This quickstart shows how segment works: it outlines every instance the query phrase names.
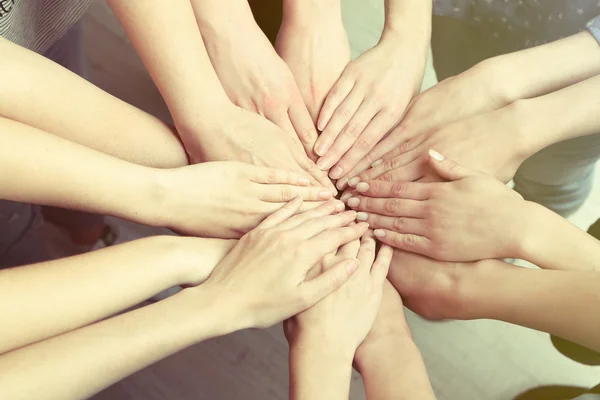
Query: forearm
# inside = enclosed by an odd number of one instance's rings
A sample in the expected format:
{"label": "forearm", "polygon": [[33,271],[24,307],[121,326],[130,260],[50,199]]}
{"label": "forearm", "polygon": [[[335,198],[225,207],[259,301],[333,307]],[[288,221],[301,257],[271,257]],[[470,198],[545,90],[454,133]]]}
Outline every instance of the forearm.
{"label": "forearm", "polygon": [[572,271],[595,271],[600,272],[600,241],[580,229],[567,220],[542,206],[527,202],[523,204],[527,209],[526,214],[529,221],[528,226],[521,230],[521,236],[518,241],[520,248],[518,257],[526,260],[544,269]]}
{"label": "forearm", "polygon": [[134,163],[164,168],[186,165],[188,162],[186,153],[173,128],[154,117],[114,97],[55,63],[35,53],[25,49],[5,39],[0,38],[0,51],[3,55],[0,71],[3,77],[2,92],[0,99],[0,116],[15,120],[94,149]]}
{"label": "forearm", "polygon": [[[209,296],[191,296],[185,291],[173,297],[160,302],[14,351],[0,357],[0,397],[8,399],[29,399],[38,398],[63,400],[87,398],[108,386],[153,363],[189,346],[209,338],[229,333],[231,329],[227,327],[218,308]],[[52,315],[56,315],[63,309],[55,309]]]}
{"label": "forearm", "polygon": [[426,61],[431,36],[432,2],[417,0],[385,0],[385,20],[384,29],[382,35],[382,40],[402,41],[403,46],[408,46],[415,51],[415,56],[424,58],[423,63]]}
{"label": "forearm", "polygon": [[289,370],[290,400],[314,400],[325,399],[330,400],[340,399],[348,400],[349,392],[352,369],[352,362],[353,352],[349,353],[338,348],[335,341],[315,340],[317,341],[297,340],[290,343]]}
{"label": "forearm", "polygon": [[598,289],[600,282],[600,273],[594,272],[537,270],[508,266],[499,261],[486,261],[487,267],[470,272],[466,272],[467,280],[461,283],[464,290],[469,293],[464,299],[469,306],[471,319],[480,318],[496,319],[553,334],[583,345],[600,352],[600,315],[597,310],[600,305],[600,296]]}
{"label": "forearm", "polygon": [[600,73],[600,46],[590,33],[586,31],[548,44],[517,52],[506,55],[499,56],[484,62],[491,65],[504,76],[501,82],[507,82],[503,89],[506,93],[506,97],[512,101],[540,96],[587,79]]}
{"label": "forearm", "polygon": [[598,95],[600,88],[600,76],[596,76],[560,90],[540,97],[519,101],[508,107],[517,109],[528,140],[532,145],[532,151],[540,150],[551,144],[573,138],[595,134],[600,132],[600,99]]}
{"label": "forearm", "polygon": [[374,343],[364,343],[357,353],[355,360],[356,367],[363,377],[367,400],[387,399],[421,399],[426,400],[435,398],[421,354],[411,337],[393,337]]}
{"label": "forearm", "polygon": [[287,24],[298,24],[310,27],[312,22],[323,19],[327,20],[334,19],[340,22],[342,18],[341,7],[341,0],[283,0],[283,16],[282,23]]}
{"label": "forearm", "polygon": [[158,8],[154,2],[148,1],[109,0],[108,2],[127,33],[164,98],[176,122],[189,120],[202,121],[213,117],[220,108],[230,104],[207,55],[202,36],[197,25],[191,3],[187,1],[170,2],[168,6]]}
{"label": "forearm", "polygon": [[0,175],[0,186],[3,199],[46,205],[56,206],[122,217],[140,222],[151,222],[150,207],[156,200],[156,189],[153,182],[155,170],[126,162],[11,120],[0,118],[0,166],[5,173]]}
{"label": "forearm", "polygon": [[0,271],[0,354],[5,352],[82,326],[107,317],[137,304],[170,287],[189,282],[191,268],[202,270],[202,265],[195,265],[182,257],[183,250],[195,252],[193,245],[201,250],[206,239],[162,237],[152,237],[72,257]]}

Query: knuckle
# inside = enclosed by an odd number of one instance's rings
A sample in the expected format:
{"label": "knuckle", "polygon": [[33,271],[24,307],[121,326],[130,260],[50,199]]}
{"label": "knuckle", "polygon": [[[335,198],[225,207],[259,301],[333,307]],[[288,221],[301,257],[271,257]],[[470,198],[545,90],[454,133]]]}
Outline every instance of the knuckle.
{"label": "knuckle", "polygon": [[413,249],[416,248],[417,244],[417,241],[415,236],[411,235],[406,235],[401,239],[405,248],[409,249]]}
{"label": "knuckle", "polygon": [[360,138],[358,138],[355,143],[355,147],[359,150],[363,152],[367,152],[372,149],[372,145],[370,141]]}
{"label": "knuckle", "polygon": [[271,169],[267,172],[266,177],[266,181],[269,183],[273,183],[277,181],[277,172],[274,170]]}
{"label": "knuckle", "polygon": [[361,131],[359,127],[357,125],[353,124],[351,125],[349,125],[345,130],[346,135],[347,135],[355,139],[357,139],[360,135]]}
{"label": "knuckle", "polygon": [[390,213],[391,213],[395,212],[398,208],[398,200],[396,199],[389,199],[385,201],[385,210]]}
{"label": "knuckle", "polygon": [[399,154],[403,154],[411,150],[412,150],[413,146],[412,140],[406,140],[405,142],[401,143],[398,147],[398,152]]}
{"label": "knuckle", "polygon": [[387,172],[377,178],[379,180],[388,182],[392,182],[393,180],[393,175],[391,172]]}
{"label": "knuckle", "polygon": [[349,118],[352,114],[351,110],[348,107],[344,106],[340,108],[340,115],[344,117],[345,118]]}
{"label": "knuckle", "polygon": [[404,229],[406,225],[406,218],[402,217],[398,217],[393,220],[392,226],[395,231],[400,231]]}
{"label": "knuckle", "polygon": [[283,187],[281,190],[281,197],[282,201],[287,201],[295,197],[295,194],[291,188],[287,187]]}
{"label": "knuckle", "polygon": [[406,193],[407,185],[406,183],[402,182],[395,182],[392,186],[392,196],[397,197],[401,197]]}

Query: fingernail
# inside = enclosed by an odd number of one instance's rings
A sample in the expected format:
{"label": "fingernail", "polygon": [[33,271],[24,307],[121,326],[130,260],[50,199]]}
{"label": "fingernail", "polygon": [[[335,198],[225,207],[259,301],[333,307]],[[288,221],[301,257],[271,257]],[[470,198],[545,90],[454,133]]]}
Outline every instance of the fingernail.
{"label": "fingernail", "polygon": [[353,197],[348,199],[347,203],[349,207],[357,207],[360,203],[360,199],[358,198]]}
{"label": "fingernail", "polygon": [[432,149],[430,149],[429,152],[430,157],[437,161],[443,161],[445,157],[436,151]]}
{"label": "fingernail", "polygon": [[341,177],[343,174],[343,170],[341,167],[337,166],[331,170],[329,174],[329,177],[333,179],[337,179]]}
{"label": "fingernail", "polygon": [[340,198],[340,199],[342,202],[346,202],[351,196],[352,198],[352,194],[350,193],[344,193]]}
{"label": "fingernail", "polygon": [[319,199],[326,200],[332,197],[332,192],[329,190],[326,189],[319,191],[318,196]]}
{"label": "fingernail", "polygon": [[336,187],[330,189],[330,190],[333,197],[335,197],[338,193],[336,189],[334,188]]}
{"label": "fingernail", "polygon": [[338,190],[343,190],[344,187],[347,181],[348,181],[347,178],[342,178],[337,182],[336,186]]}
{"label": "fingernail", "polygon": [[360,182],[356,187],[357,191],[361,192],[365,192],[369,190],[369,184],[365,182]]}
{"label": "fingernail", "polygon": [[375,236],[380,238],[385,236],[385,231],[380,229],[376,229],[375,228],[374,233]]}
{"label": "fingernail", "polygon": [[322,156],[326,153],[326,144],[324,143],[318,143],[316,146],[315,150],[314,150],[317,155]]}
{"label": "fingernail", "polygon": [[310,184],[310,180],[308,178],[304,177],[300,177],[298,181],[298,184],[301,185],[306,186]]}
{"label": "fingernail", "polygon": [[378,159],[380,160],[377,160],[371,164],[371,167],[375,168],[376,167],[382,164],[383,163],[383,159]]}
{"label": "fingernail", "polygon": [[356,220],[359,221],[366,221],[368,218],[368,214],[364,212],[358,212],[356,216]]}
{"label": "fingernail", "polygon": [[331,167],[330,162],[329,160],[324,157],[322,157],[317,160],[317,166],[323,171],[324,171]]}
{"label": "fingernail", "polygon": [[358,269],[359,265],[359,261],[356,259],[351,259],[346,262],[346,267],[348,274],[352,274],[353,273]]}
{"label": "fingernail", "polygon": [[340,201],[336,201],[335,206],[335,210],[339,212],[343,211],[345,209],[345,205],[344,203]]}
{"label": "fingernail", "polygon": [[360,178],[358,177],[353,177],[348,181],[348,185],[352,187],[354,187],[360,182]]}

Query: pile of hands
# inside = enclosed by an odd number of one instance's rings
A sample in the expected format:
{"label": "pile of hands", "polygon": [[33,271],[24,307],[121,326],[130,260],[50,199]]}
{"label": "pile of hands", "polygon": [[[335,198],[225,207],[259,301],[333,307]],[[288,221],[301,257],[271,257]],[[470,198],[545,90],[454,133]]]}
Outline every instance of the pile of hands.
{"label": "pile of hands", "polygon": [[[184,234],[214,238],[220,261],[187,282],[214,290],[214,296],[234,305],[230,320],[236,321],[236,328],[265,327],[286,319],[286,335],[291,343],[317,342],[327,337],[351,358],[363,343],[391,336],[410,338],[400,295],[412,310],[430,319],[463,318],[455,298],[457,266],[478,268],[482,260],[520,256],[523,233],[527,231],[529,203],[505,186],[528,155],[521,134],[509,93],[498,85],[499,70],[487,61],[420,94],[428,49],[417,50],[391,34],[353,61],[340,14],[325,14],[307,20],[285,18],[274,47],[257,26],[245,27],[244,34],[226,35],[214,46],[206,39],[208,54],[231,104],[198,121],[186,117],[175,121],[191,160],[199,164],[161,172],[158,194],[165,219],[157,223]],[[377,253],[375,237],[383,244]],[[342,202],[333,198],[340,193]]]}

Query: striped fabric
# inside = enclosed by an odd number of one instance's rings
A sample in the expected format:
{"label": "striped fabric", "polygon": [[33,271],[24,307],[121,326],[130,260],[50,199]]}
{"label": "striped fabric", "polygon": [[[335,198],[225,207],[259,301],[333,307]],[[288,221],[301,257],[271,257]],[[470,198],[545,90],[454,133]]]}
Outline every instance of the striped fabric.
{"label": "striped fabric", "polygon": [[92,0],[0,0],[0,36],[26,48],[42,54],[66,33],[68,29],[80,19]]}

